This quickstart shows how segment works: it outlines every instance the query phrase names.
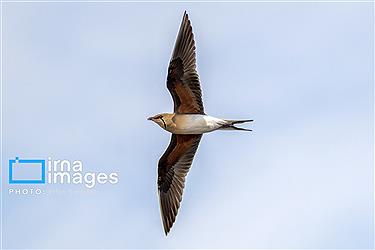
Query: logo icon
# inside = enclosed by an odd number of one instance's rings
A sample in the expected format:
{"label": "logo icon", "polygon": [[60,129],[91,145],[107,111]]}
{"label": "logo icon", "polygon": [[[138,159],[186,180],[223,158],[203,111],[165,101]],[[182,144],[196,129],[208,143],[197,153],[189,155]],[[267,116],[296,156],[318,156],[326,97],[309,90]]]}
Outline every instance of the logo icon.
{"label": "logo icon", "polygon": [[19,156],[14,159],[9,159],[9,184],[46,184],[45,164],[45,160],[37,159],[19,159]]}

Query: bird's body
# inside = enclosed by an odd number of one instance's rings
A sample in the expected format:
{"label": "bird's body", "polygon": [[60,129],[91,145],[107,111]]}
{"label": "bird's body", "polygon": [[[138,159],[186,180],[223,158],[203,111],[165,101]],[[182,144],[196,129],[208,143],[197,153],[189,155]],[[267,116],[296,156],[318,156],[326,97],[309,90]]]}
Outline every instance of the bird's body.
{"label": "bird's body", "polygon": [[169,65],[167,80],[167,87],[172,97],[174,104],[174,113],[163,113],[148,118],[164,129],[172,134],[169,146],[160,159],[158,165],[158,178],[157,182],[161,214],[165,235],[169,232],[172,226],[175,221],[182,197],[183,191],[185,184],[185,178],[191,166],[196,151],[203,134],[217,130],[241,130],[250,131],[252,130],[236,127],[235,124],[253,121],[251,120],[228,120],[216,118],[205,114],[202,99],[200,83],[198,74],[196,70],[196,62],[195,43],[191,25],[188,16],[185,11],[183,18]]}
{"label": "bird's body", "polygon": [[225,120],[206,115],[198,114],[178,114],[172,113],[174,114],[163,114],[163,118],[164,122],[158,123],[162,128],[171,133],[176,134],[201,134],[211,132],[218,129],[223,128],[227,123]]}
{"label": "bird's body", "polygon": [[210,116],[206,115],[196,114],[175,114],[173,117],[174,127],[171,127],[171,129],[168,129],[169,132],[177,134],[201,134],[211,132],[220,128],[226,123],[224,120]]}

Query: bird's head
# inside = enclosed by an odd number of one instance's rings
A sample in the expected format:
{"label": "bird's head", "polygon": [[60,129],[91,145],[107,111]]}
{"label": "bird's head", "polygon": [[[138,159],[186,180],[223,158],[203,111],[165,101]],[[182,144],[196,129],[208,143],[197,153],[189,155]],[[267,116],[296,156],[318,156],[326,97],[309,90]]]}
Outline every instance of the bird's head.
{"label": "bird's head", "polygon": [[167,121],[168,117],[166,116],[169,114],[157,114],[157,115],[147,118],[147,120],[150,120],[154,122],[164,129],[168,128],[167,127]]}

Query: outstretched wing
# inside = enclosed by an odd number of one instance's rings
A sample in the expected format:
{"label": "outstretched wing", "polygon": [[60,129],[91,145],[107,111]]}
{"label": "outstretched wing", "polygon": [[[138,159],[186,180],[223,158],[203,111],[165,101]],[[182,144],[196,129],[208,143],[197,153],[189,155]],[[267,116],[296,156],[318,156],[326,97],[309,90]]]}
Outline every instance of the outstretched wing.
{"label": "outstretched wing", "polygon": [[194,36],[192,32],[192,28],[186,12],[185,11],[183,18],[177,38],[168,70],[167,83],[167,87],[171,94],[174,102],[174,113],[193,114],[204,114],[204,110],[199,79],[196,69],[196,58]]}
{"label": "outstretched wing", "polygon": [[202,135],[201,134],[195,135],[180,135],[172,134],[170,143],[167,149],[159,161],[158,168],[158,188],[160,207],[165,234],[168,234],[175,220],[182,198],[183,190],[186,176],[189,170]]}

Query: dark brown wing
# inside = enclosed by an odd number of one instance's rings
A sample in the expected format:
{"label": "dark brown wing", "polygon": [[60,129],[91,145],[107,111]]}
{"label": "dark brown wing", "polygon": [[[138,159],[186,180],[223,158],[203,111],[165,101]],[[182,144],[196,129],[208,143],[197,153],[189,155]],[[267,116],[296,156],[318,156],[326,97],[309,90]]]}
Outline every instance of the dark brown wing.
{"label": "dark brown wing", "polygon": [[159,161],[158,168],[158,188],[160,207],[165,234],[169,232],[175,220],[182,198],[183,190],[186,176],[189,170],[202,135],[180,135],[172,134],[170,143],[167,149]]}
{"label": "dark brown wing", "polygon": [[196,69],[196,58],[194,36],[192,32],[192,28],[188,16],[185,11],[183,18],[177,38],[168,70],[167,83],[167,87],[171,94],[174,102],[174,113],[195,114],[204,114],[204,110],[199,79]]}

